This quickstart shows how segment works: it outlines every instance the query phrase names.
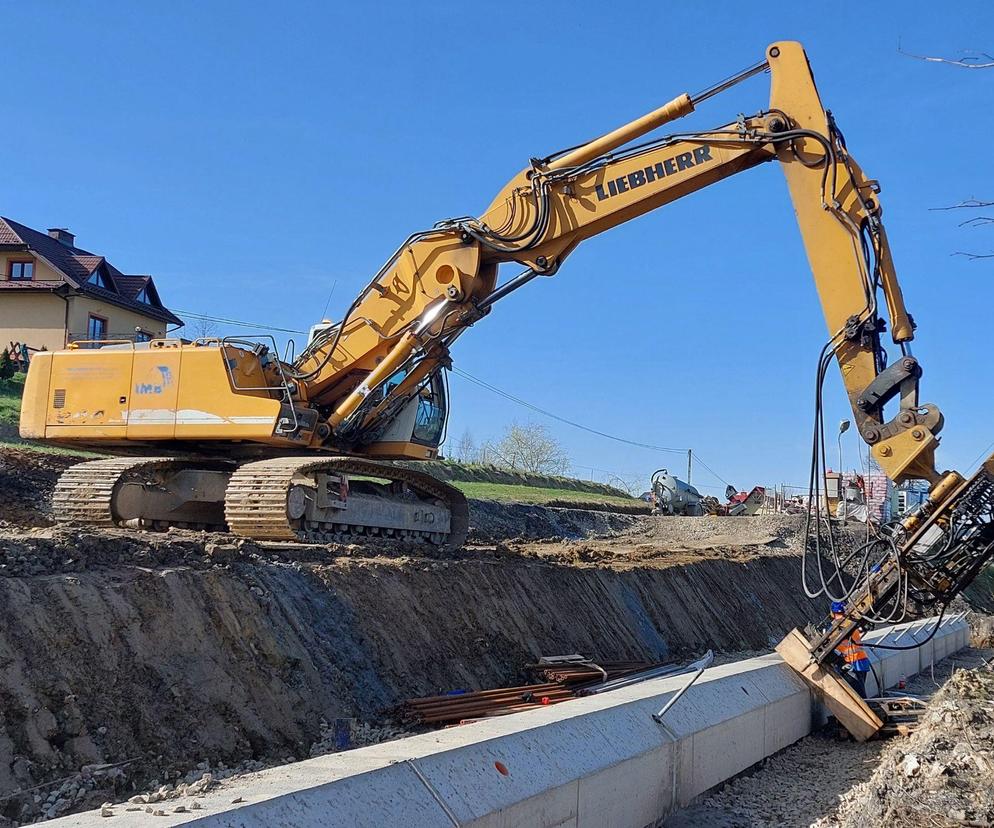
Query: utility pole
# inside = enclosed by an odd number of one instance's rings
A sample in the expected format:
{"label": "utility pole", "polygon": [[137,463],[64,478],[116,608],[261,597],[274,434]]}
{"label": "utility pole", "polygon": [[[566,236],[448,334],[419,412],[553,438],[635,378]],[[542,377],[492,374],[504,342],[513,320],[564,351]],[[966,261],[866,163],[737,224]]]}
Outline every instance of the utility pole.
{"label": "utility pole", "polygon": [[692,479],[692,449],[688,449],[687,454],[687,483],[691,485]]}

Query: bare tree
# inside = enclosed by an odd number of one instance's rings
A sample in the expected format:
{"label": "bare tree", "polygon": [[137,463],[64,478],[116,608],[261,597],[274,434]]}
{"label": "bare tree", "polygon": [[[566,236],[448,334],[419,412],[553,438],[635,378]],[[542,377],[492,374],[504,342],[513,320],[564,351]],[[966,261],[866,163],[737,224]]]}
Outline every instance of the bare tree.
{"label": "bare tree", "polygon": [[[910,53],[903,50],[899,41],[897,50],[905,56],[931,63],[941,63],[967,69],[994,69],[994,56],[988,53],[976,51],[966,52],[959,58],[948,58]],[[938,211],[953,210],[980,210],[994,206],[994,202],[971,198],[954,205],[930,209]],[[974,215],[959,223],[960,227],[977,227],[994,224],[994,217],[982,215]],[[981,254],[956,250],[952,255],[965,257],[970,260],[994,259],[994,253]]]}
{"label": "bare tree", "polygon": [[180,328],[176,332],[187,338],[194,340],[199,339],[207,339],[219,337],[219,328],[217,323],[207,318],[199,317],[187,322]]}
{"label": "bare tree", "polygon": [[983,69],[994,68],[994,56],[984,52],[974,51],[967,51],[959,58],[948,58],[915,54],[903,50],[899,42],[897,51],[906,56],[928,62],[946,64],[968,69]]}
{"label": "bare tree", "polygon": [[219,333],[218,325],[213,321],[205,318],[195,319],[191,327],[191,332],[194,339],[208,339],[218,337]]}
{"label": "bare tree", "polygon": [[497,465],[503,465],[515,469],[536,473],[564,475],[570,470],[571,462],[560,443],[553,437],[545,426],[536,424],[513,424],[506,429],[499,444],[488,448],[488,453],[492,453]]}
{"label": "bare tree", "polygon": [[[965,210],[981,210],[994,207],[994,201],[987,201],[971,198],[957,204],[936,208],[929,208],[934,211]],[[994,224],[994,216],[980,215],[974,215],[960,222],[959,227],[979,227]],[[961,251],[957,251],[953,255],[962,256],[972,260],[989,259],[994,257],[994,253],[982,254]]]}
{"label": "bare tree", "polygon": [[473,436],[467,428],[463,433],[455,447],[455,459],[463,463],[471,463],[478,462],[478,451]]}

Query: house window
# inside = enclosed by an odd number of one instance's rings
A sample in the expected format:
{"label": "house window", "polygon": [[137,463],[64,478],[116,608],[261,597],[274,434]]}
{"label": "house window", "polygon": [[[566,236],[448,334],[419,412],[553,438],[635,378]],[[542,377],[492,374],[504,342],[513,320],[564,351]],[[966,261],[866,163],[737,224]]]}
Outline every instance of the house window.
{"label": "house window", "polygon": [[33,280],[33,261],[11,261],[9,264],[9,276],[10,280]]}
{"label": "house window", "polygon": [[145,304],[152,304],[150,300],[148,295],[147,288],[143,287],[136,296],[136,300]]}
{"label": "house window", "polygon": [[87,338],[90,340],[102,340],[107,338],[107,319],[102,317],[90,314],[88,323]]}
{"label": "house window", "polygon": [[106,280],[99,270],[93,272],[93,273],[88,280],[88,283],[104,289],[111,289]]}
{"label": "house window", "polygon": [[152,338],[151,334],[141,330],[137,330],[135,334],[135,342],[150,342]]}

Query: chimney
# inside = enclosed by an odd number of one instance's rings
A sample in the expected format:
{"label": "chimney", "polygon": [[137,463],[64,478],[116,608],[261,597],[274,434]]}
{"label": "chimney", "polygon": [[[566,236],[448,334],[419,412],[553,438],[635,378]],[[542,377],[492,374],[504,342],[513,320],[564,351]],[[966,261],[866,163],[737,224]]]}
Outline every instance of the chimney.
{"label": "chimney", "polygon": [[74,245],[75,235],[66,228],[49,228],[47,232],[50,237],[69,247],[73,247]]}

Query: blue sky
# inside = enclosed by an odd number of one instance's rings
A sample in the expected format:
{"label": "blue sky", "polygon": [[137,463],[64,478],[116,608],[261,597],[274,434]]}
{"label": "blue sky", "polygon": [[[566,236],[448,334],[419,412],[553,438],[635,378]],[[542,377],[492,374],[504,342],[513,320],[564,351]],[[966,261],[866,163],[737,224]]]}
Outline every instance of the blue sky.
{"label": "blue sky", "polygon": [[[914,351],[924,364],[923,395],[947,414],[939,467],[966,467],[994,437],[989,337],[994,264],[950,255],[958,250],[994,253],[994,230],[958,228],[962,215],[928,210],[972,197],[994,198],[989,136],[994,132],[994,71],[970,71],[912,60],[897,50],[956,56],[962,49],[994,49],[994,3],[844,3],[818,14],[812,5],[557,2],[332,4],[319,2],[4,2],[5,39],[6,168],[0,205],[4,214],[35,227],[69,226],[81,246],[105,255],[125,272],[153,273],[166,303],[176,308],[302,330],[320,318],[333,285],[329,314],[339,314],[404,236],[443,217],[482,212],[497,190],[529,159],[609,130],[685,91],[693,93],[761,58],[769,41],[795,38],[805,44],[826,106],[833,110],[855,157],[882,184],[886,223],[908,303],[920,327]],[[537,282],[504,301],[455,347],[456,366],[546,409],[634,441],[695,449],[720,475],[740,486],[807,480],[814,369],[825,331],[782,175],[776,165],[765,165],[585,243],[554,279]],[[539,417],[458,377],[452,377],[451,436],[496,437],[511,420],[547,422],[578,466],[633,476],[684,463],[679,457],[618,444]],[[705,104],[679,128],[715,126],[766,106],[769,82],[762,75]],[[849,415],[835,372],[826,390],[828,422]],[[856,436],[846,434],[847,467],[856,463]],[[696,483],[718,484],[701,468]]]}

